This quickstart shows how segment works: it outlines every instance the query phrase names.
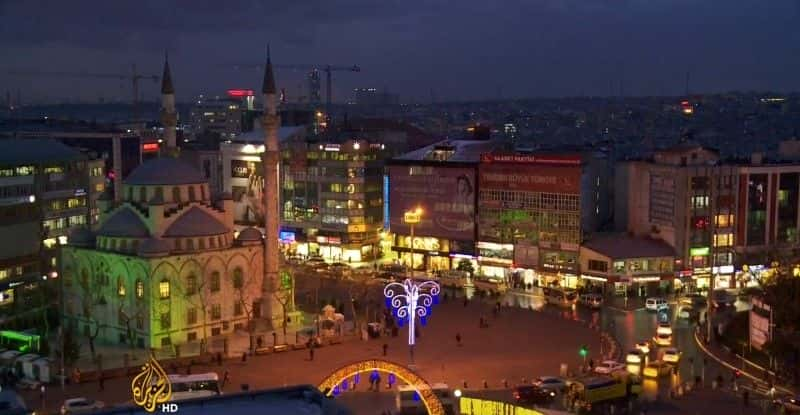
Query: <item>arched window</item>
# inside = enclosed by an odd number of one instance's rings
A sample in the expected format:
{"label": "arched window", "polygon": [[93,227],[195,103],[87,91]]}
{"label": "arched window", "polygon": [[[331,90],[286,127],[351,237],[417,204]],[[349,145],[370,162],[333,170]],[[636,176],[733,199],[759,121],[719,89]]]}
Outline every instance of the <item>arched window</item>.
{"label": "arched window", "polygon": [[85,268],[81,270],[80,282],[81,286],[85,289],[88,289],[89,285],[89,277],[88,272]]}
{"label": "arched window", "polygon": [[206,185],[200,185],[200,190],[201,198],[202,200],[206,200],[206,193],[205,189]]}
{"label": "arched window", "polygon": [[202,251],[205,250],[205,238],[199,238],[198,241],[198,249]]}
{"label": "arched window", "polygon": [[169,281],[165,278],[160,281],[159,286],[159,297],[162,299],[169,299],[170,297],[170,285]]}
{"label": "arched window", "polygon": [[180,238],[176,238],[174,241],[175,245],[175,250],[177,251],[181,251],[182,249],[181,243],[181,239]]}
{"label": "arched window", "polygon": [[126,295],[126,290],[124,278],[120,276],[119,278],[118,276],[118,284],[117,291],[119,296],[121,297],[125,297]]}
{"label": "arched window", "polygon": [[197,291],[197,279],[195,275],[191,274],[186,277],[186,285],[185,289],[186,295],[192,295],[196,293]]}
{"label": "arched window", "polygon": [[121,241],[120,239],[120,251],[122,252],[126,252],[128,248],[128,244],[126,239],[122,239]]}
{"label": "arched window", "polygon": [[193,202],[196,201],[195,187],[193,186],[189,186],[188,189],[189,201]]}
{"label": "arched window", "polygon": [[216,239],[214,237],[210,237],[209,240],[209,247],[212,248],[216,248]]}
{"label": "arched window", "polygon": [[190,238],[187,238],[186,241],[186,247],[187,251],[193,251],[194,249],[194,240]]}
{"label": "arched window", "polygon": [[241,289],[243,286],[243,272],[241,268],[238,267],[234,269],[232,278],[233,286],[236,289]]}
{"label": "arched window", "polygon": [[216,292],[220,291],[221,286],[220,279],[220,273],[217,271],[213,271],[215,272],[212,272],[209,284],[210,284],[210,291],[212,292]]}
{"label": "arched window", "polygon": [[172,194],[173,202],[175,203],[179,203],[181,202],[180,189],[178,186],[176,186],[172,188]]}
{"label": "arched window", "polygon": [[133,186],[128,186],[127,189],[127,197],[129,201],[133,201],[134,199],[134,191]]}
{"label": "arched window", "polygon": [[146,202],[146,187],[143,186],[139,188],[139,201],[142,202]]}
{"label": "arched window", "polygon": [[141,300],[144,296],[144,285],[143,281],[137,279],[135,287],[136,291],[136,298]]}
{"label": "arched window", "polygon": [[163,187],[159,186],[155,188],[155,197],[163,202],[164,198],[163,191]]}

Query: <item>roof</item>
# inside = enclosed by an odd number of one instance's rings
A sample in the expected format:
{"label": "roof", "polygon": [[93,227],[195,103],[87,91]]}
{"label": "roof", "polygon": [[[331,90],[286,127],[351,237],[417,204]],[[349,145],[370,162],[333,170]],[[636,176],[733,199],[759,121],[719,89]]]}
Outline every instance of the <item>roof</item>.
{"label": "roof", "polygon": [[171,77],[170,69],[168,59],[165,55],[165,60],[162,78],[161,93],[164,94],[174,94],[175,92]]}
{"label": "roof", "polygon": [[194,184],[206,183],[206,179],[202,175],[199,170],[183,161],[172,157],[161,157],[148,160],[138,166],[125,178],[124,183],[127,185],[171,185]]}
{"label": "roof", "polygon": [[[252,131],[246,132],[236,136],[232,139],[233,143],[239,143],[243,144],[248,143],[254,143],[263,144],[264,142],[265,133],[263,129],[255,129]],[[280,143],[291,138],[295,135],[305,131],[305,126],[291,126],[289,127],[279,127],[278,132],[278,139]]]}
{"label": "roof", "polygon": [[125,237],[144,238],[149,236],[149,231],[147,227],[136,213],[127,206],[120,209],[109,218],[103,222],[97,233],[98,235],[112,237]]}
{"label": "roof", "polygon": [[89,158],[77,150],[53,139],[41,139],[35,138],[23,139],[14,138],[10,139],[0,139],[0,165],[7,165],[11,166],[25,164],[37,164],[54,161],[75,161],[86,160]]}
{"label": "roof", "polygon": [[229,232],[228,228],[216,218],[198,206],[192,206],[168,227],[163,236],[170,237],[186,237],[209,236],[225,234]]}
{"label": "roof", "polygon": [[456,150],[446,161],[441,161],[441,163],[456,162],[479,163],[481,154],[488,153],[502,146],[501,141],[491,140],[443,140],[436,143],[429,145],[394,158],[393,161],[422,161],[437,162],[427,157],[436,147],[450,146]]}
{"label": "roof", "polygon": [[661,257],[675,257],[675,251],[672,247],[662,240],[645,237],[636,237],[626,234],[602,235],[583,243],[583,247],[601,254],[612,259],[644,258]]}
{"label": "roof", "polygon": [[252,227],[248,227],[242,230],[241,230],[237,238],[238,241],[243,242],[247,242],[256,241],[261,242],[262,238],[262,233],[257,229]]}
{"label": "roof", "polygon": [[[184,415],[211,414],[242,415],[260,413],[322,415],[346,415],[352,413],[330,398],[325,398],[316,387],[309,385],[301,385],[258,391],[228,394],[212,397],[187,400],[179,402],[180,413]],[[94,414],[107,414],[150,415],[143,408],[131,405],[129,406],[119,406],[94,412]]]}
{"label": "roof", "polygon": [[264,76],[262,87],[262,92],[265,94],[276,94],[276,88],[273,69],[271,61],[270,51],[268,45],[267,52],[267,59]]}
{"label": "roof", "polygon": [[95,238],[93,233],[85,226],[80,227],[75,229],[69,234],[68,241],[70,245],[81,246],[86,247],[90,247],[94,246],[95,242]]}

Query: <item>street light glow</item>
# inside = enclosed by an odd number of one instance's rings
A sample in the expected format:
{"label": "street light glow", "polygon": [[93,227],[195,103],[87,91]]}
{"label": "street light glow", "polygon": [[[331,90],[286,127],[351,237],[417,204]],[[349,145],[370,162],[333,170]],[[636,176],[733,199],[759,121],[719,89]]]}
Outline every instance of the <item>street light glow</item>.
{"label": "street light glow", "polygon": [[411,279],[405,279],[403,283],[393,282],[386,285],[384,289],[384,294],[389,307],[396,310],[396,315],[399,323],[407,319],[409,324],[408,345],[412,347],[415,343],[415,321],[418,316],[424,326],[426,318],[430,313],[430,309],[433,304],[438,303],[438,295],[440,291],[439,285],[433,281],[416,282]]}

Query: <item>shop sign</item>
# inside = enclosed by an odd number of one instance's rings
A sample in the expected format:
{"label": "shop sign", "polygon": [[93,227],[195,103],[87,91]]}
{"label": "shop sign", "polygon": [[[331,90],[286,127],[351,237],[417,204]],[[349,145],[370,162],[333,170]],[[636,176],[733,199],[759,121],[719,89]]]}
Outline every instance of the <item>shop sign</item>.
{"label": "shop sign", "polygon": [[281,242],[286,243],[292,243],[296,241],[296,236],[294,232],[285,231],[281,231],[279,234],[279,238]]}
{"label": "shop sign", "polygon": [[592,276],[583,274],[579,276],[581,277],[579,278],[583,279],[595,281],[607,282],[607,278],[602,277]]}
{"label": "shop sign", "polygon": [[717,267],[713,267],[711,271],[715,274],[731,274],[735,271],[733,265],[726,265],[725,266]]}
{"label": "shop sign", "polygon": [[708,256],[710,251],[710,247],[703,247],[699,248],[691,248],[690,251],[690,255],[693,256]]}
{"label": "shop sign", "polygon": [[704,268],[694,268],[693,270],[693,274],[710,274],[712,270],[710,267],[706,267]]}
{"label": "shop sign", "polygon": [[337,237],[318,236],[317,238],[317,242],[321,244],[328,244],[337,245],[341,244],[341,238]]}
{"label": "shop sign", "polygon": [[679,275],[677,276],[682,278],[686,277],[690,277],[693,275],[693,271],[691,270],[683,270],[676,273]]}
{"label": "shop sign", "polygon": [[662,279],[659,277],[634,277],[633,280],[635,282],[652,282],[659,281]]}
{"label": "shop sign", "polygon": [[574,243],[563,243],[563,241],[560,245],[561,250],[574,251],[579,251],[579,245]]}

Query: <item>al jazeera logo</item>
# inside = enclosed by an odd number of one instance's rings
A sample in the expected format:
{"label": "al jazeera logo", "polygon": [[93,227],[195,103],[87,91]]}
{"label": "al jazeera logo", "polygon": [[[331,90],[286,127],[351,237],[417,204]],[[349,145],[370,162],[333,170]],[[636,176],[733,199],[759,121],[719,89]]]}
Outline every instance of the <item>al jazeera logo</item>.
{"label": "al jazeera logo", "polygon": [[154,412],[159,407],[163,413],[174,413],[178,411],[178,405],[175,403],[169,403],[172,393],[171,383],[166,373],[152,355],[147,363],[146,362],[141,371],[132,381],[131,388],[134,403],[140,406],[148,412]]}

